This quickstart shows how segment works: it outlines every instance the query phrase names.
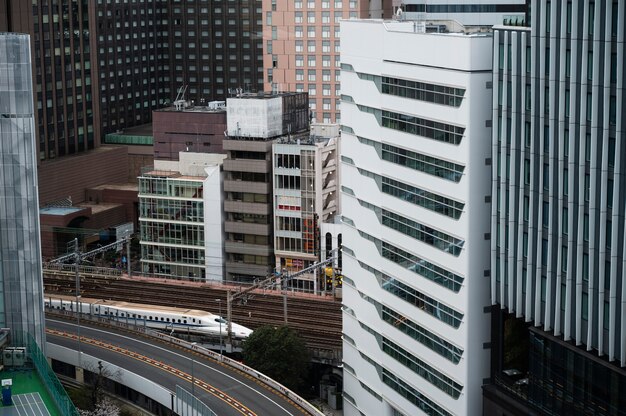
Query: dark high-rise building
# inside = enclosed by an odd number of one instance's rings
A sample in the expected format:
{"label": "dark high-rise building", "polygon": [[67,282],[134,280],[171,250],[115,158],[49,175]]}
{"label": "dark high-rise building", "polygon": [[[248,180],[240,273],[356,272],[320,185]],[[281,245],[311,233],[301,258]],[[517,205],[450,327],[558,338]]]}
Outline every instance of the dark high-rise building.
{"label": "dark high-rise building", "polygon": [[211,2],[207,0],[116,2],[104,0],[78,0],[74,1],[52,0],[0,0],[0,31],[17,31],[31,34],[34,66],[34,88],[36,95],[39,161],[48,160],[96,148],[107,133],[150,122],[152,111],[176,99],[179,89],[185,89],[184,98],[197,104],[224,99],[238,88],[244,91],[262,90],[262,68],[261,3],[257,0],[234,3]]}
{"label": "dark high-rise building", "polygon": [[99,97],[99,113],[102,136],[128,127],[145,124],[151,122],[152,110],[172,100],[170,88],[169,67],[170,53],[168,39],[168,0],[152,0],[145,2],[124,2],[102,1],[94,2],[94,52],[97,62],[94,66],[94,79]]}
{"label": "dark high-rise building", "polygon": [[[612,415],[624,414],[626,407],[626,222],[626,152],[624,122],[626,65],[625,42],[626,3],[622,1],[560,1],[534,0],[531,4],[530,28],[499,26],[494,30],[494,50],[492,164],[491,296],[495,305],[492,348],[494,386],[485,387],[485,414]],[[521,399],[522,407],[511,405],[516,399]]]}
{"label": "dark high-rise building", "polygon": [[31,34],[31,43],[34,64],[33,73],[36,109],[38,161],[47,160],[95,148],[99,145],[100,138],[95,117],[97,110],[97,101],[94,97],[92,70],[93,61],[91,52],[92,48],[90,35],[89,0],[66,1],[50,0],[37,0],[30,2],[18,0],[0,0],[0,31],[11,31]]}
{"label": "dark high-rise building", "polygon": [[263,71],[262,20],[261,0],[246,0],[235,2],[200,0],[183,0],[178,2],[168,2],[169,12],[168,21],[170,56],[169,76],[171,81],[172,100],[181,87],[187,86],[185,98],[199,104],[215,100],[223,100],[228,96],[233,96],[237,88],[247,92],[262,91]]}

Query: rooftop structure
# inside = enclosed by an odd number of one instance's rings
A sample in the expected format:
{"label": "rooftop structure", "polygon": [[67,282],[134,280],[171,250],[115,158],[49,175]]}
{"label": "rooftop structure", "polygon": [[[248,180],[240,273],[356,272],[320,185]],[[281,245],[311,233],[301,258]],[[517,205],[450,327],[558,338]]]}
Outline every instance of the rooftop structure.
{"label": "rooftop structure", "polygon": [[484,0],[462,1],[438,0],[393,0],[394,12],[398,19],[413,20],[436,19],[454,20],[466,25],[476,25],[489,26],[507,24],[524,25],[528,17],[529,5],[527,0]]}
{"label": "rooftop structure", "polygon": [[192,105],[187,101],[178,101],[171,106],[153,112],[154,160],[178,160],[179,152],[212,153],[225,153],[222,146],[226,129],[226,114],[225,101],[216,101],[210,102],[206,105]]}

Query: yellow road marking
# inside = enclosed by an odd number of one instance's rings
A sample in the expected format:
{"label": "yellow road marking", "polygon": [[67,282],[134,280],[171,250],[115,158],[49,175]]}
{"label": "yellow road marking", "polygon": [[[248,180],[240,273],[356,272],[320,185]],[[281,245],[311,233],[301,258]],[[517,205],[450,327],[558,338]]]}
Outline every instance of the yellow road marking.
{"label": "yellow road marking", "polygon": [[[191,382],[192,376],[171,366],[158,361],[151,358],[117,346],[90,338],[81,336],[79,341],[89,344],[127,356],[155,367],[174,375],[184,380]],[[196,377],[193,377],[194,384],[205,391],[224,402],[245,416],[255,416],[257,415],[244,405],[216,388],[200,380]],[[74,334],[51,329],[46,329],[47,334],[78,340],[78,337]]]}

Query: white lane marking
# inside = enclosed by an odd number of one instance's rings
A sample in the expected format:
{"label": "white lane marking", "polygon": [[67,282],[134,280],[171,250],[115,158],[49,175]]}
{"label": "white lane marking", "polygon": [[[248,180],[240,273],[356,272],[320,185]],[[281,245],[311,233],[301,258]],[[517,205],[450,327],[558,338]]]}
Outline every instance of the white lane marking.
{"label": "white lane marking", "polygon": [[[282,410],[287,414],[291,416],[296,416],[268,396],[255,389],[248,385],[225,373],[220,370],[211,367],[201,362],[196,362],[196,366],[198,364],[210,370],[230,379],[235,382],[249,389],[269,401]],[[156,345],[133,338],[121,335],[116,333],[89,327],[89,330],[113,335],[118,337],[136,342],[141,344],[148,345],[152,347],[166,352],[187,360],[190,358],[183,355]],[[78,325],[70,323],[62,321],[51,319],[45,319],[48,321],[70,326],[74,327]],[[247,408],[247,404],[245,404]]]}

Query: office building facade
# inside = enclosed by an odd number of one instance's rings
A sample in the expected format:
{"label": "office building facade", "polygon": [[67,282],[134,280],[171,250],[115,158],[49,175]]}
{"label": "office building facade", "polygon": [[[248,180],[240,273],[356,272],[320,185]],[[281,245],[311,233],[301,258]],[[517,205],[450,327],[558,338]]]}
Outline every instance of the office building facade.
{"label": "office building facade", "polygon": [[439,20],[454,20],[466,25],[478,25],[487,26],[507,24],[525,26],[528,16],[528,8],[529,0],[484,0],[462,1],[438,0],[394,0],[394,13],[399,7],[403,12],[397,13],[398,17],[413,20],[418,19]]}
{"label": "office building facade", "polygon": [[[624,144],[624,26],[626,6],[623,2],[580,1],[563,2],[533,1],[530,28],[496,27],[494,33],[493,155],[491,277],[491,296],[496,307],[528,324],[528,391],[522,398],[533,409],[549,414],[619,414],[626,405],[626,334],[624,281],[626,186],[624,175],[626,151]],[[507,370],[496,360],[495,373]]]}
{"label": "office building facade", "polygon": [[227,97],[234,96],[237,89],[244,92],[255,92],[263,90],[263,60],[261,2],[254,0],[224,3],[207,0],[185,0],[178,2],[166,2],[168,9],[170,61],[169,66],[170,90],[175,94],[181,86],[187,86],[186,99],[202,105],[214,100],[223,100]]}
{"label": "office building facade", "polygon": [[38,206],[35,119],[32,85],[31,52],[29,34],[0,33],[0,178],[2,182],[0,189],[0,299],[2,303],[0,310],[0,325],[12,331],[11,338],[13,345],[26,346],[28,340],[24,333],[30,334],[41,350],[45,350],[45,324],[43,308],[43,287],[40,232]]}
{"label": "office building facade", "polygon": [[97,96],[93,88],[92,66],[95,61],[90,29],[89,12],[89,1],[83,0],[69,3],[36,1],[27,4],[19,0],[2,0],[0,6],[3,16],[0,20],[0,30],[27,33],[31,35],[31,46],[33,57],[33,87],[35,94],[38,161],[42,161],[93,149],[99,145],[100,138],[97,127]]}
{"label": "office building facade", "polygon": [[414,21],[342,21],[342,93],[341,198],[343,225],[343,262],[344,412],[348,415],[368,414],[391,415],[478,415],[482,408],[481,384],[489,375],[489,194],[490,122],[492,36],[482,28],[466,29],[454,22],[446,26],[447,33],[416,32]]}
{"label": "office building facade", "polygon": [[223,280],[223,234],[221,190],[221,165],[225,155],[181,152],[178,159],[174,161],[156,160],[154,167],[147,169],[139,178],[139,215],[142,272],[163,277],[176,276],[204,280]]}
{"label": "office building facade", "polygon": [[224,162],[224,206],[226,239],[225,244],[225,257],[226,279],[230,280],[251,282],[256,278],[265,278],[274,271],[273,226],[272,146],[278,139],[291,137],[295,140],[309,136],[308,102],[307,93],[285,93],[273,95],[260,93],[258,94],[246,94],[227,100],[227,136],[223,142],[223,148],[227,154],[227,158]]}
{"label": "office building facade", "polygon": [[99,0],[90,2],[91,9],[92,51],[94,57],[93,80],[98,97],[98,125],[103,142],[106,135],[131,127],[148,123],[152,120],[152,111],[173,100],[170,82],[170,61],[168,13],[168,2],[163,0],[152,0],[144,2],[116,2]]}
{"label": "office building facade", "polygon": [[339,112],[340,94],[340,50],[339,23],[341,19],[377,17],[384,17],[386,7],[387,17],[391,14],[391,2],[379,0],[367,2],[359,0],[263,0],[263,42],[264,90],[308,92],[309,96],[309,104],[313,120],[320,123],[338,123],[340,118]]}
{"label": "office building facade", "polygon": [[[320,244],[320,228],[322,223],[332,220],[337,212],[338,152],[337,138],[312,137],[297,139],[283,138],[273,145],[273,170],[274,250],[276,257],[276,270],[286,273],[297,272],[320,260],[321,249]],[[291,284],[295,287],[308,290],[320,289],[318,276],[311,272],[298,276]]]}

